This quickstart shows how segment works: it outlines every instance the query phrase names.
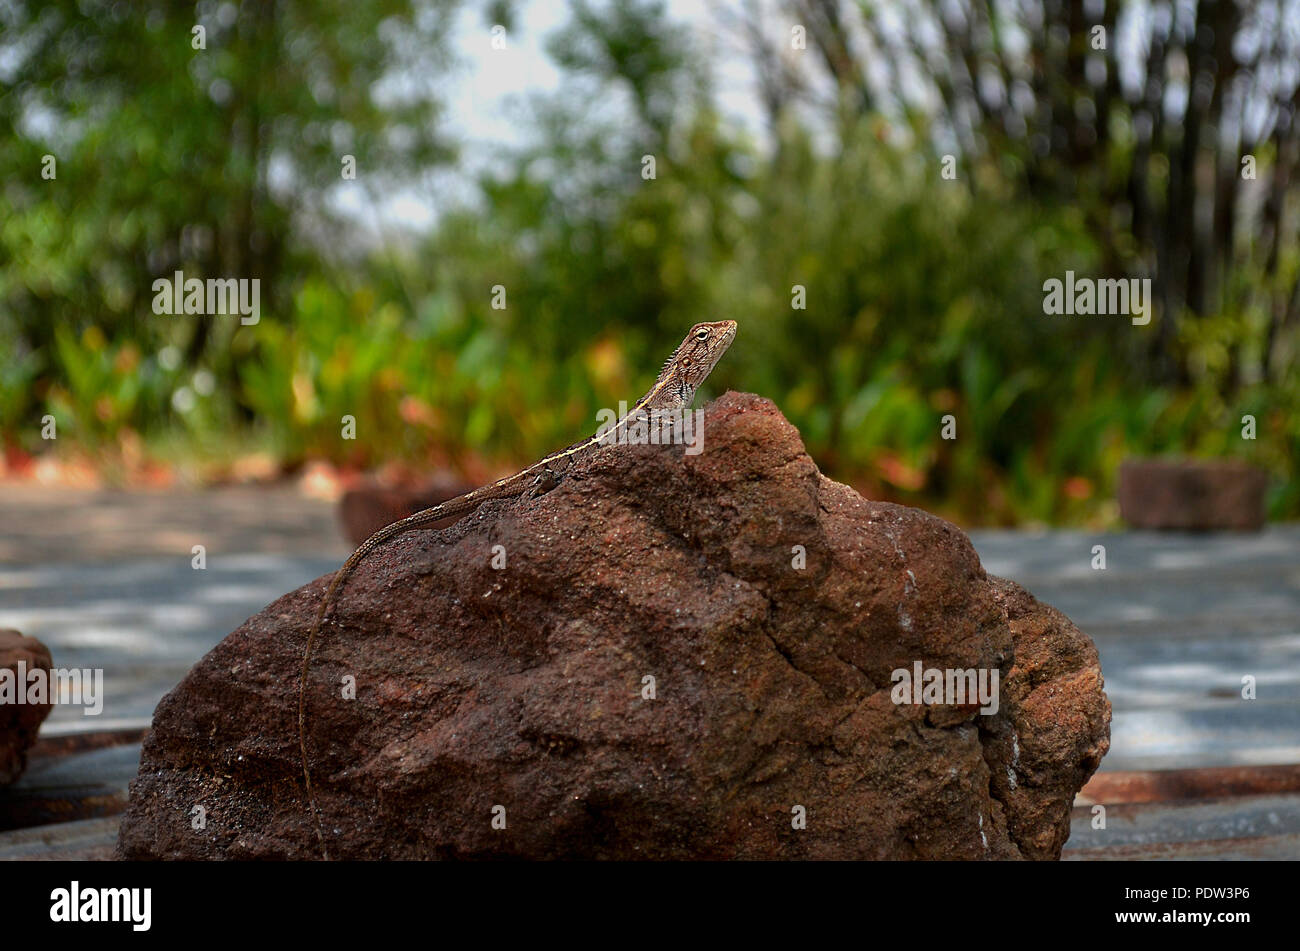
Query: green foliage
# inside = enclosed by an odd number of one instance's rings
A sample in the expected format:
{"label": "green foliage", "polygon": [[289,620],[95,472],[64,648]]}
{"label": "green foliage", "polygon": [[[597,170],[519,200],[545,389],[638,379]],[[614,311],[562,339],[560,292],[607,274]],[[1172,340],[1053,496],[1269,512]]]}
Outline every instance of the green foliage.
{"label": "green foliage", "polygon": [[[452,154],[437,128],[438,104],[427,92],[395,98],[372,93],[393,72],[424,81],[447,64],[445,33],[454,0],[360,4],[293,2],[135,5],[95,0],[17,0],[0,10],[0,218],[0,357],[35,363],[42,378],[57,380],[86,368],[64,341],[94,326],[110,339],[129,334],[144,355],[177,345],[192,370],[204,365],[222,387],[233,387],[239,361],[257,349],[254,335],[234,321],[172,320],[151,314],[152,281],[182,269],[187,277],[259,279],[263,311],[287,320],[293,276],[299,269],[320,270],[344,250],[325,238],[310,247],[293,233],[295,225],[327,234],[339,225],[324,209],[327,190],[341,182],[341,155],[363,156],[362,172],[394,183],[446,160]],[[8,426],[36,412],[40,393],[7,390]],[[204,49],[194,49],[196,25],[205,28]],[[52,156],[54,176],[43,175]]]}
{"label": "green foliage", "polygon": [[[365,254],[337,247],[321,197],[339,174],[336,135],[385,181],[445,161],[449,147],[435,136],[436,101],[380,108],[367,93],[373,80],[401,64],[406,30],[437,48],[442,28],[405,3],[366,8],[274,3],[276,18],[254,31],[250,4],[228,28],[214,20],[206,59],[189,49],[189,10],[155,14],[143,29],[116,5],[51,2],[47,59],[0,85],[0,118],[21,131],[0,141],[0,419],[7,442],[40,449],[38,417],[52,411],[71,443],[104,449],[129,432],[199,452],[265,444],[286,464],[320,456],[361,466],[398,458],[456,466],[525,463],[594,429],[597,409],[640,396],[681,333],[695,321],[736,318],[741,334],[701,398],[735,387],[771,397],[796,426],[822,468],[872,495],[928,506],[972,524],[1113,522],[1114,473],[1126,455],[1157,453],[1247,457],[1275,473],[1274,516],[1300,516],[1300,379],[1283,372],[1242,380],[1241,371],[1287,349],[1261,312],[1300,271],[1294,246],[1285,245],[1267,276],[1245,264],[1231,273],[1237,310],[1134,327],[1126,319],[1045,316],[1042,281],[1065,273],[1097,274],[1124,233],[1097,235],[1109,207],[1092,186],[1065,202],[1028,198],[1017,160],[966,160],[957,181],[943,179],[923,118],[890,124],[876,114],[843,119],[829,148],[814,125],[787,113],[765,149],[721,119],[689,35],[668,25],[658,5],[623,0],[608,6],[582,4],[552,50],[567,72],[560,95],[536,102],[531,144],[501,159],[466,206],[443,208],[435,230],[415,243]],[[152,315],[150,282],[180,267],[189,275],[262,277],[262,322]],[[49,103],[59,136],[20,130],[33,96]],[[13,35],[37,35],[38,6],[16,5]],[[1189,374],[1172,382],[1147,359],[1160,346]],[[269,188],[272,155],[293,161],[286,190]],[[40,156],[59,154],[58,180],[39,179]],[[634,123],[592,106],[626,101]],[[1258,419],[1258,440],[1241,440],[1242,415]],[[347,416],[356,418],[356,441],[340,436]],[[943,439],[944,417],[954,417],[958,438]],[[496,285],[508,295],[504,310],[491,306]],[[394,127],[419,130],[413,138],[384,136]]]}

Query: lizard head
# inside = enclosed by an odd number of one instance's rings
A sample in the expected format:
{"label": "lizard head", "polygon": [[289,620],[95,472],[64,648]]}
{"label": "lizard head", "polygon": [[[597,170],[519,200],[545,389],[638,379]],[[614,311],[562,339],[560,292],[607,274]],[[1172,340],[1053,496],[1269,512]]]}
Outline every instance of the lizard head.
{"label": "lizard head", "polygon": [[734,340],[737,330],[737,323],[732,320],[700,323],[693,326],[665,366],[665,371],[673,374],[681,384],[688,388],[691,395],[708,376]]}
{"label": "lizard head", "polygon": [[730,320],[695,324],[665,363],[654,386],[639,403],[644,407],[653,410],[678,409],[688,406],[692,402],[697,388],[707,377],[733,341],[737,330],[737,322]]}

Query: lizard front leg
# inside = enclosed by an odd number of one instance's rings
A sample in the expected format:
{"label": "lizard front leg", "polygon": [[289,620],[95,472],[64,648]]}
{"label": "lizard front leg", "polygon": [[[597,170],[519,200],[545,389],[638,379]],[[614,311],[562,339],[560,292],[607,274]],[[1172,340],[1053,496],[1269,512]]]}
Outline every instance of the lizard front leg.
{"label": "lizard front leg", "polygon": [[530,500],[538,497],[552,490],[560,482],[560,474],[548,466],[540,469],[530,485],[522,493],[521,500]]}

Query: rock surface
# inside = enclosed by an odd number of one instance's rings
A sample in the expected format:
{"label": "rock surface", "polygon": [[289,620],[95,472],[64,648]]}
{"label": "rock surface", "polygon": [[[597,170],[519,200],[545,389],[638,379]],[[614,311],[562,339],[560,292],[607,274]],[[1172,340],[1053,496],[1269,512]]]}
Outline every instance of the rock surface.
{"label": "rock surface", "polygon": [[[37,704],[8,702],[10,698],[0,695],[0,785],[7,785],[15,781],[26,768],[26,753],[35,741],[40,725],[52,710],[51,702]],[[29,673],[35,669],[52,670],[52,659],[49,650],[39,641],[11,629],[0,629],[0,671],[9,669],[15,687],[26,689],[18,682],[20,661],[25,665],[20,673]]]}
{"label": "rock surface", "polygon": [[1265,525],[1268,478],[1265,472],[1241,460],[1133,459],[1121,463],[1117,492],[1121,515],[1132,527],[1143,529],[1196,531],[1258,531]]}
{"label": "rock surface", "polygon": [[[445,532],[411,532],[372,554],[351,577],[313,658],[308,701],[308,749],[331,858],[1057,858],[1068,834],[1071,801],[1107,751],[1110,715],[1094,645],[1063,616],[1010,583],[987,577],[964,533],[924,511],[871,501],[819,474],[794,429],[769,401],[730,392],[706,408],[704,453],[689,457],[677,446],[615,447],[592,459],[547,495],[523,503],[493,502]],[[298,671],[303,643],[327,577],[280,598],[225,639],[159,704],[121,829],[118,853],[127,858],[318,858],[321,850],[303,797],[296,729]],[[924,667],[997,670],[1001,683],[999,711],[983,716],[974,704],[900,704],[891,699],[892,671]],[[206,829],[190,828],[195,805],[206,807]],[[348,676],[356,677],[356,700],[340,696]]]}

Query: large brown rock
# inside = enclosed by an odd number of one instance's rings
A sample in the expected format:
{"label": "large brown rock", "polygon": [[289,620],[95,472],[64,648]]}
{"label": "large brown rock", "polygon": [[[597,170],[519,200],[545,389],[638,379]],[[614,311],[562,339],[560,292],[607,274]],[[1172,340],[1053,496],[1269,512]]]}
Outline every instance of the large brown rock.
{"label": "large brown rock", "polygon": [[1258,531],[1265,525],[1268,478],[1265,472],[1241,460],[1131,459],[1120,465],[1117,494],[1122,518],[1134,528],[1160,530],[1205,531],[1217,530]]}
{"label": "large brown rock", "polygon": [[[26,767],[26,752],[35,742],[40,725],[52,710],[52,702],[38,703],[15,702],[17,695],[10,697],[7,692],[0,690],[0,786],[10,784],[18,778]],[[11,671],[5,677],[15,689],[24,691],[22,696],[27,697],[27,675],[36,670],[48,672],[53,668],[50,651],[41,642],[11,629],[0,629],[0,671]]]}
{"label": "large brown rock", "polygon": [[[352,576],[312,660],[307,745],[332,858],[1057,858],[1068,832],[1071,801],[1107,750],[1110,714],[1094,647],[1068,620],[1010,583],[987,577],[964,533],[920,510],[868,500],[819,474],[794,429],[768,400],[731,392],[706,408],[704,453],[690,457],[674,446],[611,447],[538,500],[492,503],[446,532],[411,532],[372,554]],[[280,599],[225,639],[159,704],[121,831],[118,851],[127,858],[316,857],[321,853],[303,795],[296,730],[298,670],[304,639],[327,579],[323,578]],[[936,668],[986,668],[1001,677],[1000,707],[987,717],[974,706],[895,704],[890,675],[917,662]],[[206,829],[190,828],[195,805],[206,807]],[[340,683],[355,676],[357,699],[342,699]],[[493,829],[494,807],[504,807],[505,829]]]}

